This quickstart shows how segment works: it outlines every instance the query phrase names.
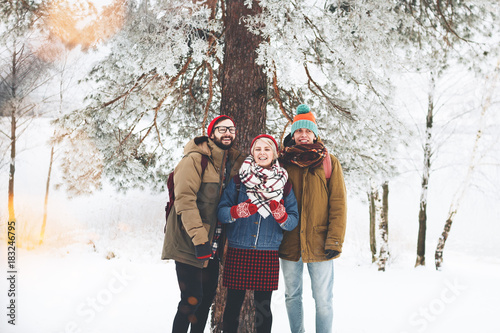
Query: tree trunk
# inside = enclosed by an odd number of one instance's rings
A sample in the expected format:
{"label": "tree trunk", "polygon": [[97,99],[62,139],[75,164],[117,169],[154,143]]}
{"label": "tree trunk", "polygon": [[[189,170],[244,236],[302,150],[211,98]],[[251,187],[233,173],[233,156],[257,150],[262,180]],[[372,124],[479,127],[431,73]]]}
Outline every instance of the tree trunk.
{"label": "tree trunk", "polygon": [[[262,67],[256,65],[255,60],[257,56],[255,50],[264,39],[249,32],[245,26],[244,17],[259,14],[262,10],[257,2],[253,2],[251,8],[246,7],[243,0],[226,0],[225,32],[225,45],[222,76],[221,99],[221,113],[233,117],[237,127],[237,148],[245,153],[249,153],[251,141],[265,130],[267,95],[267,79]],[[219,278],[219,285],[217,295],[212,308],[212,327],[211,332],[221,332],[222,324],[222,316],[225,304],[226,293]],[[247,293],[252,297],[247,297],[242,308],[240,319],[239,332],[255,332],[255,317],[253,305],[253,293]]]}
{"label": "tree trunk", "polygon": [[415,267],[425,265],[425,244],[426,240],[427,206],[428,187],[430,174],[432,150],[431,143],[432,136],[433,118],[434,106],[433,99],[435,88],[435,78],[433,73],[431,73],[430,88],[428,98],[428,111],[426,119],[426,132],[424,150],[424,165],[422,179],[420,202],[419,219],[419,227],[417,245],[417,257]]}
{"label": "tree trunk", "polygon": [[446,241],[449,235],[453,221],[453,218],[457,211],[456,210],[451,212],[450,213],[447,220],[446,221],[443,232],[438,241],[438,244],[436,248],[435,257],[435,262],[436,270],[441,270],[443,259],[443,253]]}
{"label": "tree trunk", "polygon": [[454,218],[458,211],[461,202],[465,195],[466,190],[469,188],[475,169],[478,164],[478,155],[479,143],[482,136],[486,121],[486,112],[491,105],[491,100],[495,90],[499,75],[500,59],[497,63],[496,70],[492,72],[497,73],[492,79],[492,85],[482,107],[480,118],[480,124],[476,134],[475,140],[469,163],[468,171],[465,178],[455,196],[450,206],[448,217],[445,223],[443,231],[438,241],[435,253],[435,262],[436,270],[441,270],[443,261],[443,251],[451,229]]}
{"label": "tree trunk", "polygon": [[[42,225],[40,234],[39,245],[43,244],[45,232],[47,219],[48,203],[50,185],[52,168],[54,156],[54,144],[52,144],[50,156],[50,159],[48,172],[46,184],[46,190],[44,204],[44,209]],[[54,130],[54,137],[55,135],[56,134]]]}
{"label": "tree trunk", "polygon": [[9,222],[15,221],[14,200],[14,191],[15,169],[16,148],[16,144],[17,138],[16,139],[17,119],[17,100],[16,102],[17,94],[17,54],[15,46],[12,55],[12,67],[11,71],[12,76],[11,95],[11,132],[10,143],[11,147],[10,156],[9,179],[8,190],[8,202]]}
{"label": "tree trunk", "polygon": [[222,79],[221,102],[221,113],[231,116],[235,121],[238,129],[237,136],[238,148],[247,154],[250,150],[250,145],[254,137],[265,131],[267,95],[267,79],[262,67],[256,65],[255,61],[257,57],[256,49],[263,40],[262,37],[250,33],[245,26],[244,16],[252,16],[261,13],[262,9],[257,2],[252,2],[252,8],[247,8],[242,0],[226,0],[226,18],[225,25],[226,29],[225,36],[225,46]]}
{"label": "tree trunk", "polygon": [[[223,314],[225,307],[227,292],[226,288],[222,286],[222,279],[224,266],[220,265],[218,284],[217,292],[212,305],[211,320],[211,327],[210,332],[217,333],[222,332],[222,320]],[[223,252],[226,253],[226,251]]]}
{"label": "tree trunk", "polygon": [[16,127],[17,129],[15,107],[13,107],[11,111],[11,135],[10,139],[11,143],[10,155],[9,180],[8,187],[8,202],[9,222],[15,221],[14,200],[14,191],[15,169],[16,145]]}
{"label": "tree trunk", "polygon": [[376,196],[376,189],[372,186],[368,194],[369,206],[369,215],[370,221],[369,226],[370,244],[370,248],[372,255],[372,263],[376,262],[377,258],[376,234],[376,202],[375,204]]}
{"label": "tree trunk", "polygon": [[380,213],[380,219],[379,230],[381,242],[380,243],[380,250],[378,260],[379,271],[385,271],[387,263],[389,257],[388,234],[388,216],[389,206],[388,202],[389,186],[387,181],[382,186],[382,192],[383,190],[382,199],[382,205]]}
{"label": "tree trunk", "polygon": [[[388,182],[384,182],[381,187],[372,184],[368,195],[369,199],[370,213],[370,246],[372,254],[372,263],[377,262],[379,272],[380,271],[385,271],[388,259],[389,259],[388,232],[388,216],[389,208],[388,199],[389,189]],[[376,244],[380,243],[380,249],[377,257],[377,249]],[[376,225],[378,225],[378,234],[376,231]],[[382,191],[382,195],[380,195],[380,188]]]}

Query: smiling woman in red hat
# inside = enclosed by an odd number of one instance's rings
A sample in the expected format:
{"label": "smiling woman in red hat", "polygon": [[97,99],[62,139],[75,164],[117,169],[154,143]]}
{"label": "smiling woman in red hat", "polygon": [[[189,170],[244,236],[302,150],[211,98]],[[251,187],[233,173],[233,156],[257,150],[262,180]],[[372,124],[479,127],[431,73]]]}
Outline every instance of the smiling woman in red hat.
{"label": "smiling woman in red hat", "polygon": [[223,285],[228,288],[227,300],[223,318],[223,332],[238,332],[238,320],[246,290],[253,290],[256,315],[255,325],[257,332],[270,332],[272,324],[271,301],[272,292],[278,288],[279,268],[278,250],[283,236],[283,230],[293,230],[298,222],[297,204],[286,170],[282,168],[277,160],[278,145],[271,135],[262,134],[256,137],[251,143],[251,154],[244,161],[237,175],[233,177],[222,195],[218,208],[218,217],[220,222],[227,224],[226,230],[228,246],[223,275]]}

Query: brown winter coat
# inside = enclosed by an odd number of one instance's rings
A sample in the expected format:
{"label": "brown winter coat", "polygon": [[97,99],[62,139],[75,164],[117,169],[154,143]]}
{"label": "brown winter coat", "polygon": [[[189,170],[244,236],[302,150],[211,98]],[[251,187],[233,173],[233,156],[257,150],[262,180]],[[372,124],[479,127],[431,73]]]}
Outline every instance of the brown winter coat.
{"label": "brown winter coat", "polygon": [[331,249],[341,252],[345,234],[347,205],[346,200],[346,190],[341,166],[337,158],[330,154],[332,162],[332,172],[331,177],[327,184],[324,170],[322,164],[312,170],[308,167],[301,168],[293,164],[285,164],[284,166],[288,173],[297,200],[299,213],[299,224],[293,231],[284,231],[284,237],[279,250],[280,258],[292,261],[298,261],[301,256],[304,263],[326,261],[325,249]]}
{"label": "brown winter coat", "polygon": [[[188,142],[184,149],[184,156],[177,166],[174,171],[174,191],[175,197],[174,206],[168,217],[162,255],[162,259],[171,259],[198,267],[207,266],[208,261],[202,262],[196,259],[194,246],[202,244],[208,241],[212,242],[217,222],[217,208],[222,190],[221,186],[225,170],[224,160],[229,159],[231,166],[230,176],[225,179],[225,184],[237,173],[245,157],[236,149],[222,150],[210,139],[206,137],[198,137]],[[201,154],[208,156],[209,161],[201,179]]]}

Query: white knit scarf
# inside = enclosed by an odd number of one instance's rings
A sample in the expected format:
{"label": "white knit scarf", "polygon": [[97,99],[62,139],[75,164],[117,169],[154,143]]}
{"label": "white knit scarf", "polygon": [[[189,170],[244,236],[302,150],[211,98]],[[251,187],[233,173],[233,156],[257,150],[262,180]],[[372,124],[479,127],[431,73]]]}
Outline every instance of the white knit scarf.
{"label": "white knit scarf", "polygon": [[246,186],[248,196],[252,203],[257,206],[259,214],[265,218],[271,214],[271,211],[269,205],[271,200],[275,200],[279,202],[283,196],[284,187],[288,179],[288,174],[286,170],[280,166],[279,162],[276,160],[270,169],[263,168],[257,165],[252,155],[249,155],[243,163],[239,171],[241,183]]}

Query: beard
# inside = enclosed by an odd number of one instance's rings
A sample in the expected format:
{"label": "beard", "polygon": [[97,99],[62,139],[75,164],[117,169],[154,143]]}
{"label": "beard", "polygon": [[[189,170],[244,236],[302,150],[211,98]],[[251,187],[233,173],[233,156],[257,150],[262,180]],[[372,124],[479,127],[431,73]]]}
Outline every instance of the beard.
{"label": "beard", "polygon": [[[234,142],[234,138],[233,140],[230,136],[223,136],[219,138],[215,137],[213,138],[213,142],[220,148],[224,150],[228,150],[229,149],[233,146]],[[222,143],[222,141],[224,138],[228,138],[231,139],[231,142],[228,144],[227,145]]]}

